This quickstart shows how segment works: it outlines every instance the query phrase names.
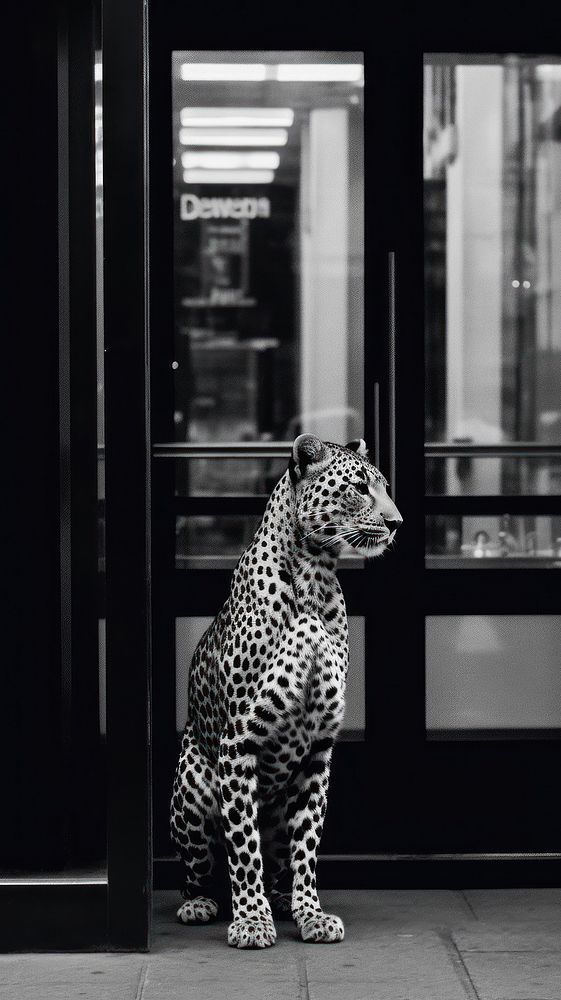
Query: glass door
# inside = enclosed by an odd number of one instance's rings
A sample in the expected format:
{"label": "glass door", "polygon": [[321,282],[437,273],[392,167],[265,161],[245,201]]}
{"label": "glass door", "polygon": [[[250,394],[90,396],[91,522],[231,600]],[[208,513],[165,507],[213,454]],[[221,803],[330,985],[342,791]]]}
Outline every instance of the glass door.
{"label": "glass door", "polygon": [[[167,195],[173,241],[173,338],[158,342],[153,363],[162,376],[156,417],[163,432],[154,447],[154,472],[161,508],[155,557],[166,586],[155,629],[159,661],[156,665],[155,794],[156,858],[169,856],[168,813],[170,780],[187,714],[187,678],[194,647],[227,596],[232,569],[255,533],[271,490],[286,469],[293,439],[303,430],[342,443],[364,435],[364,62],[362,52],[198,51],[175,49],[170,53],[172,170],[167,172]],[[349,610],[351,665],[341,754],[351,761],[366,739],[365,660],[368,626],[358,595],[366,569],[361,558],[346,557],[340,568]],[[352,839],[336,808],[335,845],[342,850]]]}
{"label": "glass door", "polygon": [[345,560],[339,569],[350,620],[352,661],[345,731],[335,753],[321,864],[325,884],[428,884],[516,878],[538,884],[559,877],[551,790],[561,731],[557,645],[560,609],[554,586],[559,526],[555,289],[556,59],[426,56],[429,29],[406,41],[389,17],[386,47],[328,46],[312,51],[206,50],[184,23],[152,17],[152,313],[158,316],[158,335],[152,339],[154,650],[154,781],[155,885],[179,885],[168,834],[168,798],[187,706],[186,681],[190,657],[199,637],[226,599],[232,567],[255,531],[270,491],[283,470],[293,435],[305,429],[340,442],[364,435],[405,519],[395,551],[371,565]]}
{"label": "glass door", "polygon": [[461,760],[478,813],[485,813],[485,823],[467,822],[455,837],[463,850],[548,851],[558,846],[548,791],[561,733],[561,675],[559,651],[560,620],[555,581],[560,566],[561,364],[559,221],[559,116],[561,112],[561,62],[553,56],[454,54],[440,52],[424,55],[423,192],[424,196],[425,390],[425,565],[430,597],[426,605],[426,734],[441,761],[446,753]]}

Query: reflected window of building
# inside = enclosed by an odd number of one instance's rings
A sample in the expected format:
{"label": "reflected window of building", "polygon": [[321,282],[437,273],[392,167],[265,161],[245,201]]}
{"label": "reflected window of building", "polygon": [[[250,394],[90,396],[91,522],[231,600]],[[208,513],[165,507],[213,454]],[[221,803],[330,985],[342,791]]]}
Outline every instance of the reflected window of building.
{"label": "reflected window of building", "polygon": [[506,559],[510,568],[561,568],[561,517],[535,515],[517,516],[505,513],[498,516],[491,514],[465,515],[431,515],[426,518],[426,556],[432,568],[448,568],[459,564],[463,568],[503,568]]}
{"label": "reflected window of building", "polygon": [[[561,495],[561,60],[547,57],[436,54],[425,56],[424,83],[425,346],[426,372],[425,418],[426,450],[426,493],[431,496]],[[507,503],[504,515],[486,518],[436,517],[427,518],[427,555],[467,555],[482,548],[473,541],[478,529],[490,535],[483,549],[503,557],[538,554],[558,565],[560,518],[509,518]],[[504,539],[509,533],[516,541],[507,554]]]}
{"label": "reflected window of building", "polygon": [[[441,54],[425,58],[424,115],[426,418],[426,440],[433,442],[497,445],[513,442],[557,445],[561,440],[561,62],[520,56],[471,58]],[[430,463],[428,470],[428,492],[465,494],[480,493],[561,492],[561,460],[519,461],[492,456],[476,461]]]}

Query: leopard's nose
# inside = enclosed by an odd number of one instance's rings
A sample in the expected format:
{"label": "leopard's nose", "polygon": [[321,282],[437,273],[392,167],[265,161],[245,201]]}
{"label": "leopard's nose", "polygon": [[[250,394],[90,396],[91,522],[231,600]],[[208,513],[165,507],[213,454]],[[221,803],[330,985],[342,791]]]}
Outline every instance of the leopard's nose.
{"label": "leopard's nose", "polygon": [[403,519],[400,517],[398,518],[390,519],[384,518],[385,524],[390,532],[390,535],[394,531],[403,523]]}
{"label": "leopard's nose", "polygon": [[403,523],[403,519],[396,505],[384,490],[383,495],[379,497],[377,508],[377,512],[382,518],[390,533],[394,531]]}

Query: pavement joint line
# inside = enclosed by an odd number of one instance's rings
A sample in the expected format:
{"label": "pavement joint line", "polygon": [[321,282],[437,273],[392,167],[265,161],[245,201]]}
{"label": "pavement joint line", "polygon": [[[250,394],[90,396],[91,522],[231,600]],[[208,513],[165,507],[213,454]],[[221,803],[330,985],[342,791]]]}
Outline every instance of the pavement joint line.
{"label": "pavement joint line", "polygon": [[465,890],[461,888],[460,894],[471,914],[477,922],[480,919],[477,914]]}
{"label": "pavement joint line", "polygon": [[464,948],[461,954],[496,954],[500,955],[509,954],[553,955],[558,955],[561,951],[561,945],[557,948],[533,948],[513,949],[505,948],[495,949],[473,948]]}
{"label": "pavement joint line", "polygon": [[452,933],[447,929],[440,929],[438,934],[446,950],[460,982],[465,991],[468,1000],[482,1000],[476,988],[462,955],[454,941]]}
{"label": "pavement joint line", "polygon": [[136,992],[135,996],[135,1000],[142,1000],[144,993],[145,986],[147,978],[149,963],[145,962],[142,967],[140,973]]}
{"label": "pavement joint line", "polygon": [[298,977],[299,993],[299,1000],[309,1000],[309,986],[307,968],[305,956],[301,954],[296,954],[296,960]]}

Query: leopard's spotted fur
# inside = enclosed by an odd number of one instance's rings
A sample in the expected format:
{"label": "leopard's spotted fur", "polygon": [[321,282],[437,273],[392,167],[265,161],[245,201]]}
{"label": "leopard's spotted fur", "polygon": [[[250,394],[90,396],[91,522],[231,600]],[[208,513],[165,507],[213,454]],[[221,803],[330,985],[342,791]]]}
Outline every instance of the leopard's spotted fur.
{"label": "leopard's spotted fur", "polygon": [[228,943],[239,948],[272,946],[276,936],[270,900],[287,908],[287,896],[274,889],[283,873],[292,870],[291,912],[305,941],[341,941],[345,932],[340,918],[323,912],[316,892],[316,859],[325,812],[332,747],[342,723],[348,658],[348,635],[344,599],[335,573],[338,554],[348,545],[367,557],[383,553],[402,518],[386,491],[385,479],[369,460],[363,440],[343,447],[303,434],[295,442],[289,467],[272,493],[259,529],[234,570],[229,598],[196,649],[189,677],[189,718],[184,732],[171,805],[171,832],[185,866],[184,902],[177,915],[185,923],[210,921],[216,914],[216,904],[203,893],[213,867],[213,840],[222,835],[227,848],[232,894],[233,919],[228,932]]}

